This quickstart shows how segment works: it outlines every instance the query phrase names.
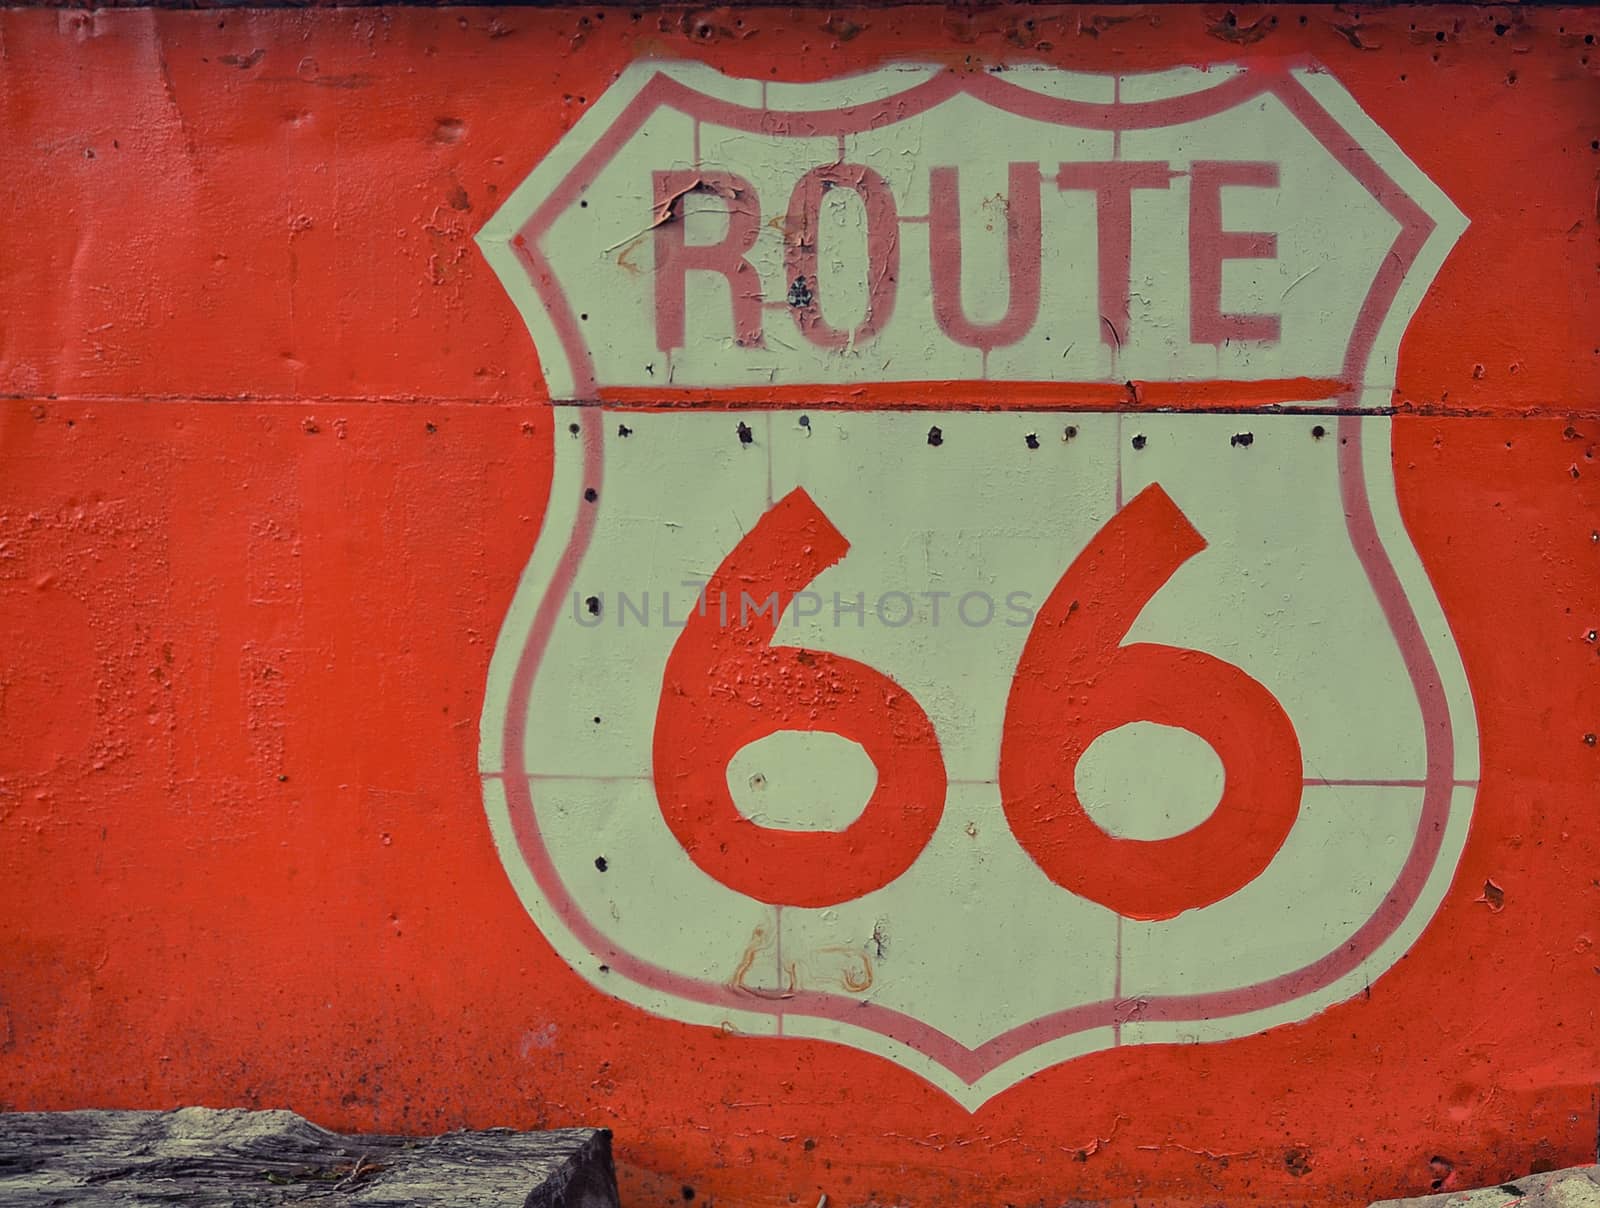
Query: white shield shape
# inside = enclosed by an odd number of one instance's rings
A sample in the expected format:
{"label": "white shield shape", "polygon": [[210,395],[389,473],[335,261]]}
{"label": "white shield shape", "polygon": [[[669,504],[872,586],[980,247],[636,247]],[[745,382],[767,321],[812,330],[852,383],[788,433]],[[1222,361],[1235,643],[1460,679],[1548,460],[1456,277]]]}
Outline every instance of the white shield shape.
{"label": "white shield shape", "polygon": [[555,470],[544,527],[498,641],[483,715],[481,763],[489,819],[508,872],[535,922],[577,972],[606,993],[682,1022],[848,1043],[914,1070],[970,1108],[1045,1066],[1119,1044],[1216,1041],[1303,1019],[1368,987],[1414,943],[1452,879],[1476,791],[1477,745],[1470,697],[1455,645],[1397,510],[1388,418],[1400,334],[1465,220],[1326,73],[1251,68],[1112,78],[1030,69],[966,74],[909,66],[805,87],[729,79],[697,66],[638,63],[599,101],[479,236],[528,320],[555,400]]}

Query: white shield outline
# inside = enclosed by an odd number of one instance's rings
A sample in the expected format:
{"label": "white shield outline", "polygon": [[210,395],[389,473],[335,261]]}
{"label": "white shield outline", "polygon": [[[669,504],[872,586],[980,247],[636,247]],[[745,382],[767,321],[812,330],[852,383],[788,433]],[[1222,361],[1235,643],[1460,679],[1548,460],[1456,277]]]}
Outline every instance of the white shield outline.
{"label": "white shield outline", "polygon": [[[1466,220],[1330,76],[1312,68],[1222,73],[1221,85],[1179,95],[1188,114],[1201,96],[1220,108],[1271,90],[1398,221],[1400,230],[1363,306],[1345,356],[1345,392],[1338,398],[1339,480],[1350,540],[1399,645],[1424,721],[1427,758],[1422,817],[1403,871],[1378,911],[1320,960],[1256,986],[1199,996],[1108,1000],[1026,1022],[970,1049],[909,1016],[853,997],[810,991],[768,1003],[725,984],[687,978],[619,949],[574,902],[540,839],[521,749],[533,679],[595,527],[582,493],[604,483],[602,388],[578,323],[538,248],[539,222],[572,201],[563,192],[607,145],[604,137],[664,98],[701,98],[724,114],[740,107],[753,82],[730,80],[700,65],[640,62],[631,67],[534,172],[479,235],[480,244],[529,324],[547,371],[558,420],[577,425],[577,441],[558,440],[550,500],[539,539],[499,637],[486,693],[480,762],[490,823],[508,873],[530,914],[564,960],[601,991],[668,1018],[750,1033],[824,1038],[883,1056],[922,1075],[970,1110],[1033,1072],[1108,1045],[1193,1040],[1200,1020],[1207,1040],[1253,1033],[1352,997],[1392,966],[1419,936],[1447,891],[1464,843],[1477,781],[1477,736],[1470,694],[1450,632],[1398,512],[1388,441],[1372,440],[1372,411],[1389,405],[1399,338]],[[988,75],[958,76],[934,69],[896,67],[826,85],[830,108],[803,111],[807,121],[849,117],[840,95],[923,102],[954,89],[994,96],[1030,90]],[[1095,120],[1112,120],[1115,107],[1050,99],[1050,106]],[[1137,120],[1162,125],[1166,102],[1141,102]]]}

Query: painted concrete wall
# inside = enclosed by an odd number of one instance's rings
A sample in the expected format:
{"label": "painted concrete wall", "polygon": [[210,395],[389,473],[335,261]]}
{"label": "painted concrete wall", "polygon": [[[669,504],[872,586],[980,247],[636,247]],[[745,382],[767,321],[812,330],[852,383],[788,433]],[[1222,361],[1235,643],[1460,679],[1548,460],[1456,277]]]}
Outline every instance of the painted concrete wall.
{"label": "painted concrete wall", "polygon": [[1343,1203],[1476,1184],[1590,1159],[1597,1145],[1600,792],[1600,325],[1594,304],[1600,92],[1594,9],[1159,9],[12,11],[0,17],[7,172],[0,322],[0,872],[0,1101],[5,1107],[283,1105],[342,1130],[595,1123],[613,1126],[628,1204]]}

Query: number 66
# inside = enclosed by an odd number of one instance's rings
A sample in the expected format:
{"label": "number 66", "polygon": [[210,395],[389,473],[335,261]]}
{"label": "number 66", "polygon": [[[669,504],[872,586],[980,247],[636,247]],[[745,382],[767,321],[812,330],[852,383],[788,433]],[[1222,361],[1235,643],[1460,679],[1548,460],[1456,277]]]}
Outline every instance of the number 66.
{"label": "number 66", "polygon": [[[1161,919],[1226,898],[1260,875],[1284,842],[1298,815],[1302,776],[1300,748],[1291,722],[1273,694],[1238,667],[1204,652],[1150,643],[1120,644],[1143,607],[1206,542],[1163,490],[1152,484],[1102,527],[1073,561],[1040,609],[1020,655],[1007,702],[999,759],[999,791],[1013,834],[1044,873],[1062,887],[1131,918]],[[908,691],[876,669],[833,653],[772,645],[778,617],[796,594],[844,556],[850,545],[806,492],[798,487],[772,507],[721,563],[707,585],[705,598],[776,597],[776,606],[728,622],[703,608],[689,618],[666,663],[654,739],[654,780],[663,819],[694,862],[714,879],[758,901],[805,907],[829,906],[873,892],[903,874],[927,846],[940,820],[948,780],[933,723]],[[1170,839],[1141,840],[1111,836],[1089,817],[1075,791],[1076,764],[1098,736],[1138,720],[1187,729],[1212,746],[1226,770],[1222,798],[1206,821]],[[740,815],[726,783],[725,767],[741,747],[781,730],[827,731],[860,743],[877,768],[878,782],[861,816],[840,832],[813,832],[761,827]]]}

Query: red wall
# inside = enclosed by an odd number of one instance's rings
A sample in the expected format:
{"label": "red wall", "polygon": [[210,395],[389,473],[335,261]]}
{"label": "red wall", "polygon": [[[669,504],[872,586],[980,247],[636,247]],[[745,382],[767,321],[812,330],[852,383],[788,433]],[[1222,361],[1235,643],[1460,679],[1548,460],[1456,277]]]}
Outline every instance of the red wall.
{"label": "red wall", "polygon": [[[598,1124],[616,1129],[626,1202],[779,1205],[1045,1203],[1158,1195],[1164,1203],[1349,1203],[1594,1160],[1600,1077],[1600,746],[1600,346],[1595,290],[1600,159],[1600,13],[1566,9],[1121,9],[640,12],[612,9],[0,13],[4,222],[0,240],[0,1107],[289,1106],[330,1127],[424,1132],[460,1126]],[[508,884],[485,823],[475,758],[488,657],[545,508],[552,436],[535,349],[471,236],[621,67],[641,53],[702,58],[727,72],[813,79],[895,58],[1043,59],[1083,69],[1132,71],[1217,57],[1316,56],[1472,220],[1407,333],[1393,434],[1401,510],[1451,623],[1476,701],[1483,757],[1477,812],[1453,889],[1408,958],[1367,994],[1294,1026],[1223,1044],[1103,1052],[1050,1069],[968,1113],[909,1072],[841,1046],[739,1038],[662,1020],[602,996],[572,974],[542,939]]]}

